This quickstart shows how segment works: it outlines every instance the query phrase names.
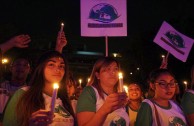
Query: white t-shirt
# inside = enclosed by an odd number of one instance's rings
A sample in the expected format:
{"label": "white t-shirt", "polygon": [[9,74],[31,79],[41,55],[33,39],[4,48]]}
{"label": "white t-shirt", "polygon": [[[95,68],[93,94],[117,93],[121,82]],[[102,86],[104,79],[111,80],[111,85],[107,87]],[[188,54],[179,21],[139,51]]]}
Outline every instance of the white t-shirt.
{"label": "white t-shirt", "polygon": [[[97,90],[97,89],[92,86],[89,86],[85,87],[80,96],[78,100],[77,109],[77,113],[85,111],[90,111],[95,112],[99,110],[104,103],[104,101],[100,96]],[[103,126],[129,126],[129,117],[125,109],[126,108],[121,108],[119,109],[118,109],[109,114],[108,115],[106,119],[103,124]],[[105,100],[107,96],[106,94],[105,94],[104,95]]]}

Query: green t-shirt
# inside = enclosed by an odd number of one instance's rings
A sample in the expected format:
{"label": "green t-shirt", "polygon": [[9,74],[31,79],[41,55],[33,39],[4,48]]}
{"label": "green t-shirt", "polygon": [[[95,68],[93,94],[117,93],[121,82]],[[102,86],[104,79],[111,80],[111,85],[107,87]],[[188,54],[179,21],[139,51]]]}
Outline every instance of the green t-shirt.
{"label": "green t-shirt", "polygon": [[22,96],[22,93],[23,95],[25,91],[21,89],[19,89],[12,97],[8,104],[7,103],[7,108],[6,108],[3,120],[3,126],[17,126],[16,116],[15,112],[16,114],[15,109],[16,111],[16,106],[20,97]]}
{"label": "green t-shirt", "polygon": [[77,104],[76,113],[82,112],[86,110],[88,111],[95,112],[96,112],[96,97],[94,89],[90,86],[87,86],[87,88],[86,86],[79,97]]}
{"label": "green t-shirt", "polygon": [[152,126],[152,121],[153,123],[152,116],[152,110],[149,104],[145,102],[142,102],[140,109],[139,108],[138,113],[136,119],[135,126]]}
{"label": "green t-shirt", "polygon": [[183,110],[185,114],[193,114],[194,112],[194,91],[190,90],[186,91],[182,98],[181,105]]}

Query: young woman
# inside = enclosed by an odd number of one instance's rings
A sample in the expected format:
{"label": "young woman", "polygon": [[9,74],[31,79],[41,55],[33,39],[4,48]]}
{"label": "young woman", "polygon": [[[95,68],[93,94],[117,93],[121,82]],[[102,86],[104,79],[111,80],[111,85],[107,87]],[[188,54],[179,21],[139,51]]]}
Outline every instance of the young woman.
{"label": "young woman", "polygon": [[[67,78],[68,68],[65,58],[59,52],[53,51],[48,51],[41,56],[37,63],[37,65],[32,76],[29,84],[32,86],[26,87],[19,90],[15,93],[8,105],[6,109],[5,114],[3,121],[3,126],[35,126],[33,125],[45,126],[49,125],[54,126],[73,126],[76,124],[72,108],[69,101],[66,89],[66,83],[68,82]],[[54,115],[51,113],[50,108],[51,99],[53,91],[53,83],[59,83],[58,97],[56,100]]]}
{"label": "young woman", "polygon": [[141,104],[142,100],[142,96],[143,94],[142,89],[140,85],[136,83],[130,83],[128,86],[128,95],[129,101],[127,107],[127,111],[129,115],[130,122],[130,126],[134,126],[136,120],[137,114]]}
{"label": "young woman", "polygon": [[184,116],[182,111],[178,105],[171,100],[174,95],[176,89],[175,88],[177,84],[173,74],[169,71],[166,69],[158,69],[153,71],[152,71],[150,75],[150,86],[154,92],[155,93],[153,98],[151,99],[145,99],[142,103],[137,116],[135,125],[138,126],[163,126],[178,125],[185,126],[187,125],[186,120]]}
{"label": "young woman", "polygon": [[126,93],[119,93],[117,92],[118,84],[118,76],[119,66],[118,62],[114,59],[109,57],[105,57],[100,59],[96,62],[94,66],[90,77],[90,81],[88,82],[88,86],[85,87],[80,96],[78,100],[77,109],[77,113],[78,125],[81,126],[107,126],[114,125],[125,126],[129,126],[129,118],[125,110],[124,105],[125,107],[127,101],[127,97]]}
{"label": "young woman", "polygon": [[186,91],[182,98],[181,105],[185,114],[186,114],[187,119],[191,126],[194,126],[194,66],[193,64],[191,71],[191,88],[187,90]]}

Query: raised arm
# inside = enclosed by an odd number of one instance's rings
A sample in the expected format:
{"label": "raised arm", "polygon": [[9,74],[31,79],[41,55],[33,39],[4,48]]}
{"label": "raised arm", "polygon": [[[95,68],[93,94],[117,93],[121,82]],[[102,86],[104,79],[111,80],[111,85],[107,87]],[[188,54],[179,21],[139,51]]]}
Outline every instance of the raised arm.
{"label": "raised arm", "polygon": [[23,34],[21,35],[15,36],[9,40],[1,44],[0,43],[0,47],[3,54],[4,53],[10,49],[14,47],[23,48],[25,48],[29,46],[28,44],[29,44],[31,40],[29,35],[25,35]]}
{"label": "raised arm", "polygon": [[59,31],[58,34],[56,42],[56,45],[55,50],[61,53],[62,53],[63,47],[65,47],[67,45],[67,41],[65,35],[66,34],[62,31],[63,32]]}
{"label": "raised arm", "polygon": [[160,69],[167,69],[168,61],[169,51],[165,57],[164,56],[160,67]]}

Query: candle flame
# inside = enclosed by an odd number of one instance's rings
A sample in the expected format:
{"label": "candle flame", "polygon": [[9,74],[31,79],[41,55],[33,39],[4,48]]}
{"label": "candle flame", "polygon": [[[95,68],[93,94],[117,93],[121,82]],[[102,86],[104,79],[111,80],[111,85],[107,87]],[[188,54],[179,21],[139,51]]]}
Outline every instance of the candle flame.
{"label": "candle flame", "polygon": [[81,84],[82,83],[82,79],[79,79],[79,83]]}
{"label": "candle flame", "polygon": [[124,78],[123,77],[122,73],[121,72],[118,74],[119,78],[120,79]]}
{"label": "candle flame", "polygon": [[88,83],[90,80],[90,78],[88,78]]}
{"label": "candle flame", "polygon": [[164,55],[160,56],[163,58],[166,56]]}
{"label": "candle flame", "polygon": [[64,23],[61,23],[61,26],[64,26]]}
{"label": "candle flame", "polygon": [[123,87],[124,88],[126,93],[128,94],[128,88],[125,84]]}
{"label": "candle flame", "polygon": [[7,64],[8,63],[8,59],[7,58],[3,58],[2,60],[2,64]]}
{"label": "candle flame", "polygon": [[59,87],[58,83],[54,83],[53,87],[54,89],[58,89]]}

